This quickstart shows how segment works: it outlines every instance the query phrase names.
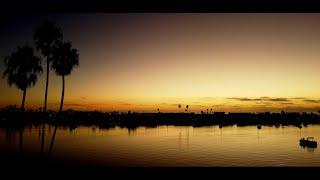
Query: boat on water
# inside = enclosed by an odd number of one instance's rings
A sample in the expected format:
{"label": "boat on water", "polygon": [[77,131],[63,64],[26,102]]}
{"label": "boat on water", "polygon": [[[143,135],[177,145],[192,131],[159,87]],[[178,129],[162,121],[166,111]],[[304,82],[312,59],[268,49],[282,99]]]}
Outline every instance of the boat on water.
{"label": "boat on water", "polygon": [[316,148],[317,147],[317,143],[314,139],[313,137],[307,137],[309,138],[304,139],[306,138],[301,138],[300,141],[300,145],[304,147]]}

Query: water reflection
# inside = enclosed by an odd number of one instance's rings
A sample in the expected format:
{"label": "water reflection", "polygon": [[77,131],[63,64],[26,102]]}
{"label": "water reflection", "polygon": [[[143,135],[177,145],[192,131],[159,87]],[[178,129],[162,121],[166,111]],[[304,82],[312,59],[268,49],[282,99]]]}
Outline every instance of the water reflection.
{"label": "water reflection", "polygon": [[57,130],[57,126],[55,126],[51,141],[48,154],[50,156],[52,152],[54,143]]}
{"label": "water reflection", "polygon": [[315,152],[315,149],[317,148],[305,147],[301,146],[302,148],[307,150],[307,152],[311,152],[311,153]]}
{"label": "water reflection", "polygon": [[41,158],[65,158],[81,160],[87,163],[98,163],[114,165],[137,166],[276,166],[280,164],[284,164],[290,166],[320,166],[320,156],[318,148],[300,147],[298,141],[302,137],[314,136],[316,140],[320,140],[320,126],[316,125],[300,128],[292,126],[288,126],[281,128],[264,126],[260,130],[255,126],[224,126],[222,129],[217,126],[200,127],[184,126],[161,126],[154,128],[141,127],[131,128],[124,128],[118,127],[105,129],[94,126],[73,128],[60,127],[43,124],[42,125],[22,128],[4,128],[0,129],[0,148],[13,149],[20,151],[38,153]]}
{"label": "water reflection", "polygon": [[23,138],[24,128],[20,127],[18,128],[10,128],[4,129],[4,131],[5,135],[4,133],[5,142],[9,145],[16,144],[16,139],[17,139],[16,135],[20,136],[18,138],[18,144],[17,149],[20,151],[24,150],[23,149]]}
{"label": "water reflection", "polygon": [[44,155],[44,145],[45,131],[45,124],[43,124],[42,127],[41,143],[40,150],[40,156],[43,157]]}
{"label": "water reflection", "polygon": [[19,150],[22,151],[23,145],[23,128],[19,128]]}
{"label": "water reflection", "polygon": [[134,135],[135,132],[137,128],[135,127],[131,127],[127,128],[128,130],[128,135],[131,136],[129,135]]}

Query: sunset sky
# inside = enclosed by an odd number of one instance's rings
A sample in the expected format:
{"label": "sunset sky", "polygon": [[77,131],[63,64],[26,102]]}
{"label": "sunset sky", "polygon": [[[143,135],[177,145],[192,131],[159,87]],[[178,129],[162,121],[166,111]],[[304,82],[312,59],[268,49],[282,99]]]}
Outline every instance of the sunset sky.
{"label": "sunset sky", "polygon": [[[320,111],[320,14],[48,14],[1,14],[0,41],[0,58],[2,62],[5,56],[14,51],[17,46],[26,44],[33,45],[32,35],[35,28],[46,18],[53,20],[63,31],[65,39],[72,41],[73,47],[79,49],[80,59],[80,66],[74,70],[70,76],[66,77],[65,109],[71,108],[83,110],[124,111],[155,112],[158,108],[163,112],[172,112],[183,111],[178,108],[178,104],[189,105],[189,110],[195,112],[212,108],[213,111],[239,112],[274,111]],[[45,87],[45,71],[35,86],[27,90],[26,108],[38,108],[43,106]],[[4,79],[0,79],[0,107],[12,104],[21,105],[22,92],[14,86],[9,87]],[[57,109],[60,103],[62,80],[51,70],[50,75],[48,97],[49,109]],[[1,62],[0,71],[2,76],[4,68]]]}

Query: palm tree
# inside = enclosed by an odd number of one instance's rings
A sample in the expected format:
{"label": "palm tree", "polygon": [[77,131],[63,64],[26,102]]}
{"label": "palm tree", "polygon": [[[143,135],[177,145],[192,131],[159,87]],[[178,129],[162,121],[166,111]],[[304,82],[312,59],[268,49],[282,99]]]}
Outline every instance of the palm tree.
{"label": "palm tree", "polygon": [[52,53],[52,64],[51,68],[55,71],[57,75],[62,76],[62,93],[60,107],[60,111],[62,111],[64,98],[65,82],[65,76],[70,75],[72,70],[74,67],[79,65],[79,55],[77,51],[77,49],[72,49],[71,43],[69,42],[64,42],[60,41],[54,47]]}
{"label": "palm tree", "polygon": [[[62,93],[60,107],[60,112],[62,112],[63,106],[64,97],[65,83],[65,77],[66,75],[70,75],[72,70],[74,67],[79,65],[79,55],[76,49],[72,49],[71,44],[70,42],[66,42],[58,41],[52,50],[52,55],[53,55],[51,68],[54,69],[57,75],[62,76]],[[56,124],[53,134],[50,145],[49,151],[49,155],[51,155],[53,148],[54,143],[57,130],[57,126]]]}
{"label": "palm tree", "polygon": [[5,57],[4,61],[5,67],[6,68],[3,74],[3,78],[7,78],[7,81],[10,87],[14,84],[19,89],[23,91],[23,95],[21,107],[22,112],[25,108],[25,104],[26,92],[27,88],[28,88],[35,85],[38,79],[38,77],[42,71],[41,63],[41,59],[40,58],[35,56],[33,48],[29,46],[25,45],[25,46],[16,48],[18,49],[10,55]]}
{"label": "palm tree", "polygon": [[55,44],[57,41],[62,40],[63,36],[63,35],[60,29],[56,26],[54,22],[47,20],[45,20],[35,31],[33,37],[33,38],[35,42],[36,49],[41,51],[41,54],[46,57],[47,62],[46,71],[46,83],[45,96],[44,109],[43,109],[46,113],[47,107],[47,97],[48,93],[49,75],[49,70],[50,62],[52,59],[52,48]]}

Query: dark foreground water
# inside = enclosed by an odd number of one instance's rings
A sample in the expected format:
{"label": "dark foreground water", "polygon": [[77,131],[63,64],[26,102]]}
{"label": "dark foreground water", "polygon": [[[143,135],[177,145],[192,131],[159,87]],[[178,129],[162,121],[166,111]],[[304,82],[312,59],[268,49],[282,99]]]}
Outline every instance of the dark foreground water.
{"label": "dark foreground water", "polygon": [[[320,140],[320,125],[310,125],[300,129],[294,126],[268,127],[264,126],[259,131],[256,126],[247,126],[243,127],[229,126],[219,128],[219,126],[201,127],[162,126],[154,128],[150,128],[140,127],[134,130],[130,130],[123,128],[100,129],[93,127],[81,127],[71,130],[69,128],[57,127],[54,139],[53,137],[55,126],[45,125],[44,130],[42,125],[37,127],[26,127],[22,130],[16,129],[0,128],[0,149],[9,152],[20,154],[27,154],[35,158],[42,157],[54,161],[64,160],[75,161],[90,165],[123,166],[211,166],[255,166],[263,167],[294,166],[316,166],[320,167],[320,155],[319,148],[312,149],[308,148],[304,148],[299,145],[299,138],[304,137],[313,136],[316,140]],[[6,155],[2,153],[0,157],[1,158]]]}

